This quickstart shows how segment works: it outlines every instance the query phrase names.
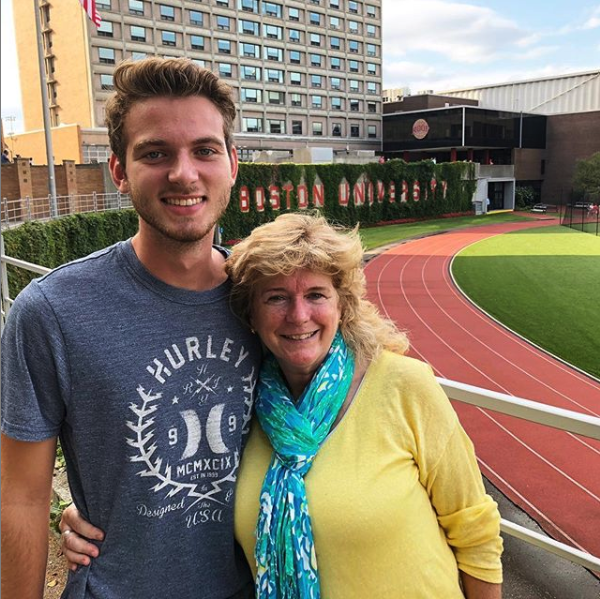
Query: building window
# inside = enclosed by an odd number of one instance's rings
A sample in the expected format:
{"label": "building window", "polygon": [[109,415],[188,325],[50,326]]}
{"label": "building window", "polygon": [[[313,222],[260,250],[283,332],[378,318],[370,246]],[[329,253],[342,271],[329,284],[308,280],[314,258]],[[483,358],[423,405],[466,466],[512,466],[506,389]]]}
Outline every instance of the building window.
{"label": "building window", "polygon": [[330,0],[329,2],[329,6],[332,8],[340,9],[340,0]]}
{"label": "building window", "polygon": [[265,1],[263,4],[263,14],[267,16],[279,18],[283,17],[282,16],[282,5],[274,3]]}
{"label": "building window", "polygon": [[313,108],[322,109],[323,105],[323,97],[318,95],[315,95],[311,96],[311,104]]}
{"label": "building window", "polygon": [[228,63],[220,63],[219,62],[218,67],[219,76],[223,78],[232,78],[232,65]]}
{"label": "building window", "polygon": [[130,26],[130,33],[132,41],[137,41],[146,42],[146,31],[144,27],[136,26]]}
{"label": "building window", "polygon": [[342,128],[341,123],[333,123],[332,126],[332,136],[335,137],[341,137],[342,133]]}
{"label": "building window", "polygon": [[350,111],[353,112],[359,112],[360,110],[360,101],[358,100],[350,100]]}
{"label": "building window", "polygon": [[367,128],[367,132],[368,138],[376,138],[377,136],[377,130],[376,125],[368,125]]}
{"label": "building window", "polygon": [[240,43],[240,55],[245,57],[254,58],[260,58],[260,46],[255,44],[245,43]]}
{"label": "building window", "polygon": [[331,16],[330,19],[330,29],[335,30],[340,30],[341,28],[341,21],[339,17]]}
{"label": "building window", "polygon": [[249,66],[241,66],[241,78],[244,80],[254,80],[258,81],[261,77],[261,70],[259,67]]}
{"label": "building window", "polygon": [[320,13],[313,12],[309,12],[309,21],[311,25],[321,26],[321,17]]}
{"label": "building window", "polygon": [[349,20],[348,23],[348,28],[350,33],[355,34],[359,34],[360,30],[360,26],[358,22],[353,20]]}
{"label": "building window", "polygon": [[350,125],[350,136],[354,138],[356,138],[360,137],[360,126],[357,124],[353,124],[355,125]]}
{"label": "building window", "polygon": [[243,118],[242,123],[242,130],[245,132],[263,132],[263,120],[259,118]]}
{"label": "building window", "polygon": [[262,103],[262,90],[253,88],[241,88],[241,97],[242,101],[249,103]]}
{"label": "building window", "polygon": [[367,51],[367,55],[373,57],[377,56],[377,46],[374,44],[370,44],[370,43],[366,45]]}
{"label": "building window", "polygon": [[296,121],[292,121],[292,134],[295,135],[302,135],[303,131],[303,125],[302,121],[300,121],[294,120]]}
{"label": "building window", "polygon": [[321,46],[321,35],[319,34],[311,33],[310,36],[310,42],[311,46]]}
{"label": "building window", "polygon": [[374,82],[368,82],[367,85],[367,93],[370,94],[376,94],[378,93],[377,88],[377,84]]}
{"label": "building window", "polygon": [[111,8],[111,0],[96,0],[96,5],[98,9],[103,9],[110,10]]}
{"label": "building window", "polygon": [[377,65],[374,63],[367,63],[367,73],[370,75],[376,75],[377,73]]}
{"label": "building window", "polygon": [[97,29],[98,36],[107,37],[113,37],[113,22],[103,20],[100,25]]}
{"label": "building window", "polygon": [[360,42],[359,42],[355,40],[349,40],[348,43],[348,48],[350,53],[359,53],[360,51]]}
{"label": "building window", "polygon": [[339,37],[333,36],[331,37],[330,38],[330,48],[334,50],[340,50],[341,48],[341,40]]}
{"label": "building window", "polygon": [[217,16],[216,22],[217,24],[217,29],[219,30],[226,31],[230,31],[231,25],[231,21],[229,17],[223,16]]}
{"label": "building window", "polygon": [[359,2],[351,0],[349,0],[348,3],[348,11],[351,13],[355,14],[359,14]]}
{"label": "building window", "polygon": [[100,77],[101,89],[104,90],[109,91],[114,89],[113,76],[109,74],[101,74]]}
{"label": "building window", "polygon": [[145,59],[147,56],[147,54],[143,52],[132,52],[131,57],[133,61],[136,61]]}
{"label": "building window", "polygon": [[341,58],[335,57],[331,57],[330,62],[330,68],[333,70],[341,70],[343,66],[343,62]]}
{"label": "building window", "polygon": [[99,62],[105,64],[115,64],[115,53],[114,49],[110,48],[98,47]]}
{"label": "building window", "polygon": [[174,7],[165,5],[160,5],[160,15],[162,20],[169,21],[174,21],[175,19],[175,11]]}
{"label": "building window", "polygon": [[299,30],[293,29],[289,29],[288,32],[288,38],[290,42],[296,43],[300,43],[301,39],[301,33]]}
{"label": "building window", "polygon": [[290,96],[291,106],[297,107],[301,107],[303,105],[302,100],[302,95],[298,93],[291,93]]}
{"label": "building window", "polygon": [[367,24],[366,27],[366,31],[367,37],[376,37],[377,33],[376,28],[376,26],[371,24]]}
{"label": "building window", "polygon": [[190,35],[190,40],[191,48],[197,50],[204,50],[205,46],[205,39],[203,36],[197,35]]}
{"label": "building window", "polygon": [[311,79],[310,77],[312,87],[318,88],[322,87],[322,77],[319,75],[311,75]]}
{"label": "building window", "polygon": [[290,84],[300,86],[302,83],[302,77],[301,73],[297,72],[291,72],[289,73],[290,77]]}
{"label": "building window", "polygon": [[265,69],[265,78],[267,82],[274,83],[284,83],[284,71],[277,69]]}
{"label": "building window", "polygon": [[289,59],[290,63],[295,64],[301,64],[301,52],[294,50],[290,50],[289,53]]}
{"label": "building window", "polygon": [[290,21],[294,21],[299,22],[300,20],[300,10],[296,8],[291,8],[291,6],[288,10],[288,18]]}
{"label": "building window", "polygon": [[283,28],[278,26],[270,25],[267,24],[263,26],[264,30],[264,36],[271,39],[279,39],[279,40],[283,39]]}
{"label": "building window", "polygon": [[274,61],[283,62],[283,50],[275,47],[265,46],[264,51],[265,59]]}
{"label": "building window", "polygon": [[330,85],[331,89],[338,90],[340,90],[342,86],[341,85],[341,79],[337,77],[331,77],[330,80]]}
{"label": "building window", "polygon": [[195,65],[196,64],[201,67],[204,68],[206,67],[206,62],[205,60],[193,58],[192,61]]}
{"label": "building window", "polygon": [[144,14],[144,4],[143,0],[129,0],[128,5],[129,3],[129,11],[131,14],[142,15]]}
{"label": "building window", "polygon": [[366,13],[368,17],[375,18],[376,16],[376,7],[372,5],[366,5]]}
{"label": "building window", "polygon": [[320,122],[313,122],[312,127],[312,132],[313,136],[322,136],[323,134],[323,124]]}
{"label": "building window", "polygon": [[231,54],[231,41],[227,40],[217,40],[217,45],[218,53],[229,54]]}
{"label": "building window", "polygon": [[285,95],[283,92],[275,91],[266,91],[267,99],[267,104],[281,105],[285,104]]}
{"label": "building window", "polygon": [[349,79],[349,91],[353,93],[359,93],[360,91],[360,82],[357,80],[353,79]]}
{"label": "building window", "polygon": [[276,120],[268,119],[267,122],[268,128],[268,132],[274,134],[285,134],[285,120]]}
{"label": "building window", "polygon": [[189,10],[189,19],[191,24],[199,26],[202,26],[204,22],[204,14],[198,11],[193,10]]}
{"label": "building window", "polygon": [[368,112],[371,113],[376,113],[377,111],[377,106],[375,102],[368,102],[367,104]]}
{"label": "building window", "polygon": [[310,54],[310,60],[311,66],[318,67],[322,67],[323,59],[322,55],[316,54]]}
{"label": "building window", "polygon": [[331,109],[334,110],[342,110],[343,106],[343,103],[342,98],[338,97],[333,97],[330,99],[331,103]]}
{"label": "building window", "polygon": [[216,0],[216,2],[217,6],[228,7],[229,5],[229,0]]}
{"label": "building window", "polygon": [[355,60],[349,60],[348,65],[350,73],[351,72],[358,73],[359,71],[359,61]]}
{"label": "building window", "polygon": [[161,35],[162,45],[171,46],[175,46],[176,44],[176,36],[175,32],[167,31],[161,31]]}
{"label": "building window", "polygon": [[259,12],[258,7],[258,0],[238,0],[238,8],[243,11],[257,13]]}
{"label": "building window", "polygon": [[259,23],[251,21],[245,20],[240,20],[238,23],[238,32],[247,35],[259,36]]}

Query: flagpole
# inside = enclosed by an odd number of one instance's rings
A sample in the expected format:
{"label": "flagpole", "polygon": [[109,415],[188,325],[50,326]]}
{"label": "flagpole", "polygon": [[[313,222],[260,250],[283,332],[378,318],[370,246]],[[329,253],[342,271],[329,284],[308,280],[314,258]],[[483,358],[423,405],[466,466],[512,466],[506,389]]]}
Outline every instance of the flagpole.
{"label": "flagpole", "polygon": [[38,0],[33,0],[36,25],[39,67],[44,126],[48,167],[48,180],[50,195],[50,215],[52,219],[58,217],[56,183],[52,142],[50,113],[47,92],[47,83],[44,51],[43,46],[41,20]]}

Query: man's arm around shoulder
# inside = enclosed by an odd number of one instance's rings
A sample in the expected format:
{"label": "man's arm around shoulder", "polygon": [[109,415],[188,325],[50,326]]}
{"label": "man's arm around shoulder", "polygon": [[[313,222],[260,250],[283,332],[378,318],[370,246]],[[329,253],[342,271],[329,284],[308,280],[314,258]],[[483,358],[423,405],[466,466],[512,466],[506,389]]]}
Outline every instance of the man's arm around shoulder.
{"label": "man's arm around shoulder", "polygon": [[1,444],[1,591],[3,599],[41,599],[43,595],[48,547],[48,530],[53,471],[56,447],[56,438],[38,442],[28,442],[18,441],[2,434]]}

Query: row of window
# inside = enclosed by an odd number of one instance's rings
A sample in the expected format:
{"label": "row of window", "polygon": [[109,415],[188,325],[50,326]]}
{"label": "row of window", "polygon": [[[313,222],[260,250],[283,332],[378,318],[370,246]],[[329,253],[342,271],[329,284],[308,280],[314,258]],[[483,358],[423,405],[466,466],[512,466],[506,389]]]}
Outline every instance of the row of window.
{"label": "row of window", "polygon": [[[247,103],[261,103],[265,102],[272,105],[286,105],[286,92],[242,87],[239,93],[241,101]],[[348,99],[338,96],[329,96],[329,106],[330,110],[345,110],[347,102],[349,112],[358,112],[362,111],[363,105],[361,100],[353,99]],[[289,105],[295,107],[307,107],[307,95],[299,93],[287,93]],[[308,98],[311,107],[315,109],[324,109],[326,105],[327,96],[319,94],[311,94]],[[100,74],[100,85],[102,90],[110,91],[114,89],[113,75],[109,74]],[[377,113],[377,103],[373,101],[367,101],[366,104],[368,113]],[[360,92],[359,88],[350,87],[350,91]],[[369,93],[376,93],[375,90]]]}
{"label": "row of window", "polygon": [[[328,66],[325,55],[309,53],[309,63],[305,61],[305,52],[288,51],[287,57],[290,64],[308,64],[312,67],[323,68],[339,71],[346,70],[350,73],[363,73],[366,65],[361,61],[350,59],[346,60],[339,57],[330,57]],[[264,75],[264,82],[285,83],[285,70],[270,68],[263,68],[255,66],[243,65],[240,69],[240,79],[260,81]],[[98,61],[103,64],[117,64],[117,52],[114,48],[98,47]],[[234,65],[229,63],[219,63],[219,74],[226,78],[232,78],[234,74]],[[367,61],[366,66],[366,75],[377,76],[379,72],[379,65]],[[301,73],[297,73],[289,76],[290,84],[302,85]],[[204,46],[204,39],[194,39],[189,42],[193,50]],[[146,53],[134,52],[131,57],[138,59],[146,57]],[[260,54],[256,56],[253,51],[252,57],[260,57]],[[203,66],[206,61],[200,61]]]}
{"label": "row of window", "polygon": [[[309,34],[310,47],[326,47],[327,37],[330,49],[340,51],[346,51],[352,54],[360,54],[364,51],[367,57],[377,57],[379,53],[379,45],[371,43],[366,43],[356,40],[346,40],[338,36],[327,36],[315,33]],[[152,42],[150,34],[153,30],[147,27],[135,25],[129,25],[129,40],[147,43]],[[182,33],[173,31],[158,30],[162,45],[171,46],[181,45]],[[260,58],[260,44],[238,42],[240,49],[240,54]],[[113,22],[104,20],[97,30],[97,34],[101,37],[115,38]],[[231,54],[236,42],[232,40],[222,39],[216,39],[218,52]],[[201,35],[190,34],[187,37],[193,49],[205,49],[206,38]],[[298,30],[288,29],[289,36],[297,34],[297,38],[290,37],[289,41],[300,44],[302,32]],[[265,59],[281,60],[281,58],[268,56],[265,50]],[[282,39],[274,35],[265,34],[267,39]],[[282,55],[284,49],[278,48],[272,48],[280,53],[276,56]],[[283,28],[265,25],[265,28],[273,28],[278,30]]]}
{"label": "row of window", "polygon": [[[355,79],[345,79],[337,77],[326,77],[313,74],[308,76],[310,88],[325,88],[329,84],[327,88],[331,90],[346,91],[353,93],[363,93],[363,83],[366,83],[366,94],[379,94],[379,85],[375,82],[365,82]],[[305,74],[292,71],[288,72],[290,85],[305,86]],[[241,66],[241,77],[245,80],[254,80],[252,72],[256,70],[254,67]],[[283,78],[283,71],[274,71],[267,81],[273,83],[284,83]],[[281,73],[277,77],[275,73]],[[249,76],[247,71],[250,71]]]}
{"label": "row of window", "polygon": [[[286,93],[278,91],[257,89],[253,88],[241,88],[240,93],[240,101],[247,103],[264,103],[274,105],[286,105]],[[307,99],[311,108],[318,109],[325,109],[326,105],[327,97],[322,95],[314,94],[309,95],[296,93],[287,93],[289,105],[295,107],[307,107]],[[349,99],[337,96],[329,96],[329,110],[345,110],[347,104],[349,112],[358,112],[362,111],[363,104],[361,100]],[[377,113],[377,102],[366,102],[367,111],[374,114]]]}
{"label": "row of window", "polygon": [[[242,132],[252,133],[285,134],[286,120],[256,118],[252,117],[244,117],[242,120]],[[291,135],[304,135],[304,122],[300,120],[291,120]],[[333,122],[331,125],[331,131],[330,135],[333,137],[343,137],[344,122]],[[311,125],[311,134],[314,136],[322,136],[324,131],[324,123],[320,121],[313,121]],[[358,139],[361,135],[361,125],[356,123],[349,125],[349,137]],[[373,139],[377,139],[377,125],[368,124],[367,127],[367,138]]]}
{"label": "row of window", "polygon": [[[254,0],[237,0],[237,8],[242,11],[278,18],[283,18],[283,5],[277,2]],[[342,10],[346,9],[349,14],[364,15],[371,18],[376,18],[378,14],[377,6],[370,4],[366,4],[363,11],[362,2],[348,0],[345,7],[343,0],[331,0],[327,3],[319,1],[311,0],[312,4],[316,6],[324,6],[328,4],[330,8]],[[121,3],[126,6],[130,14],[141,15],[146,14],[146,5],[151,4],[144,0],[127,0]],[[124,6],[120,6],[118,0],[96,0],[97,10],[124,10]],[[175,8],[168,5],[159,4],[161,18],[175,17]],[[304,13],[302,9],[289,7],[287,17],[291,20],[300,20]],[[234,1],[222,0],[216,0],[215,4],[225,7],[232,8],[236,5]],[[195,0],[200,2],[203,0]]]}

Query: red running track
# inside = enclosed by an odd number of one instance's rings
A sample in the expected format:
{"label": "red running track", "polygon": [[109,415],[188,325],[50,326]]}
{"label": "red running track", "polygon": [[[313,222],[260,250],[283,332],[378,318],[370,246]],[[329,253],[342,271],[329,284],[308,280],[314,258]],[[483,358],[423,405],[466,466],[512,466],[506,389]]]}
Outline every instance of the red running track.
{"label": "red running track", "polygon": [[[500,224],[456,231],[404,243],[381,254],[367,264],[368,296],[379,306],[381,311],[408,332],[412,346],[410,354],[431,364],[437,376],[595,416],[600,416],[600,383],[535,347],[489,318],[466,299],[454,285],[449,272],[452,257],[463,248],[483,239],[499,234],[531,227],[557,224],[556,220]],[[453,402],[461,421],[474,443],[482,471],[491,482],[532,517],[552,537],[600,557],[600,442],[458,402]]]}

